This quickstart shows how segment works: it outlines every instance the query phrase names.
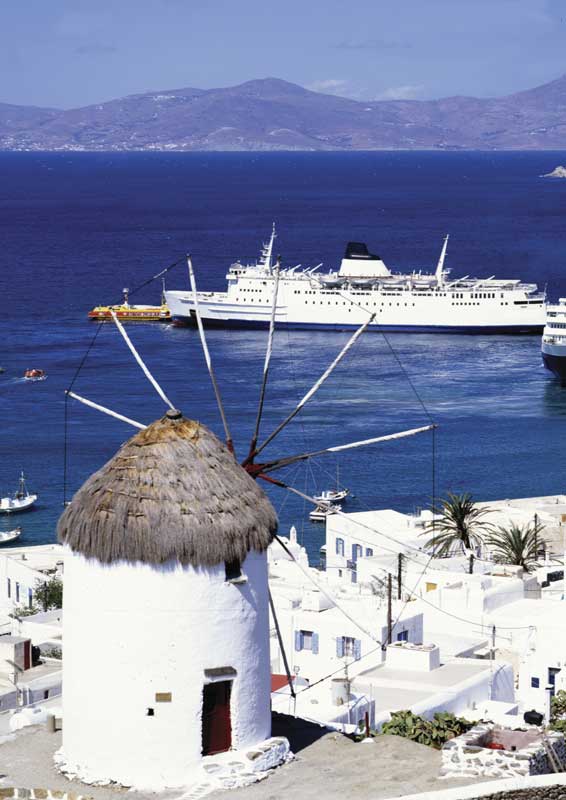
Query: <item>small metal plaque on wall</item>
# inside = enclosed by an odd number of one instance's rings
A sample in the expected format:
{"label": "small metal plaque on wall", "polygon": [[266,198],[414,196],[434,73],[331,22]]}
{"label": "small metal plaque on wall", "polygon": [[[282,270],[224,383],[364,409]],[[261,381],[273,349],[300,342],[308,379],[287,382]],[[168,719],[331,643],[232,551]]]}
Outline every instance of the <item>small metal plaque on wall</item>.
{"label": "small metal plaque on wall", "polygon": [[162,692],[160,693],[156,693],[155,696],[155,701],[158,702],[171,702],[172,700],[172,693],[170,692]]}

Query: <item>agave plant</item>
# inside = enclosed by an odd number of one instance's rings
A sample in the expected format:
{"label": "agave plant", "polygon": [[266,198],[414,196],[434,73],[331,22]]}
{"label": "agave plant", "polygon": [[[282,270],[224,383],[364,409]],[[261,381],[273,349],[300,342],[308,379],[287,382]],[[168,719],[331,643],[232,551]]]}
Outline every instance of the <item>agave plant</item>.
{"label": "agave plant", "polygon": [[491,526],[484,518],[491,513],[490,509],[478,507],[469,493],[461,494],[448,493],[447,498],[441,501],[440,505],[432,508],[435,519],[426,526],[425,533],[433,533],[426,543],[426,547],[430,549],[435,557],[446,557],[454,553],[462,552],[473,550],[482,542],[484,533],[490,530]]}
{"label": "agave plant", "polygon": [[541,527],[535,524],[527,524],[523,526],[512,523],[507,528],[500,527],[492,531],[485,539],[485,543],[491,549],[495,563],[508,564],[523,567],[526,572],[530,572],[535,566],[538,560],[538,556],[541,549],[546,549],[546,544],[540,535]]}
{"label": "agave plant", "polygon": [[464,719],[455,717],[451,712],[439,712],[435,713],[432,720],[428,720],[409,711],[405,710],[392,713],[391,720],[383,725],[382,732],[386,734],[402,736],[416,742],[440,749],[445,742],[469,730],[474,724]]}

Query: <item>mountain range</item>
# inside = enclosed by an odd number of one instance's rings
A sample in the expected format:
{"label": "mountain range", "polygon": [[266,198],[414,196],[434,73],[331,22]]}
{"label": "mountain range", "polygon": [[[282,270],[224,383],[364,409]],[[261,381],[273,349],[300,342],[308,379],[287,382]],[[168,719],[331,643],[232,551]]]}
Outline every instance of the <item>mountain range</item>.
{"label": "mountain range", "polygon": [[566,75],[547,84],[500,98],[477,98],[458,96],[435,100],[387,100],[366,102],[315,92],[279,79],[271,78],[250,81],[233,87],[204,90],[189,88],[142,93],[76,109],[63,110],[0,103],[0,150],[69,151],[209,151],[232,150],[248,151],[285,150],[449,150],[454,149],[509,150],[566,150]]}

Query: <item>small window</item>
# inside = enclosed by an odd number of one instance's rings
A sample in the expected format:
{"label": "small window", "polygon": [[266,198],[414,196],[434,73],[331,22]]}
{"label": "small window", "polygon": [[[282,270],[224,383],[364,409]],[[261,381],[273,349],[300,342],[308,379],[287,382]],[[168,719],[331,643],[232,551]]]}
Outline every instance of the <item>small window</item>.
{"label": "small window", "polygon": [[539,688],[540,686],[540,679],[537,677],[532,677],[531,680],[531,688]]}
{"label": "small window", "polygon": [[362,556],[363,550],[361,545],[357,544],[353,544],[352,547],[352,561],[355,562],[359,559],[358,558]]}
{"label": "small window", "polygon": [[19,582],[16,582],[16,602],[20,603],[19,602],[20,600],[20,586]]}
{"label": "small window", "polygon": [[33,592],[31,588],[28,588],[28,606],[31,610],[33,607]]}
{"label": "small window", "polygon": [[373,548],[366,548],[365,554],[367,558],[373,556],[374,553]]}
{"label": "small window", "polygon": [[11,598],[11,579],[9,578],[7,578],[7,594],[8,598]]}
{"label": "small window", "polygon": [[336,554],[342,556],[344,555],[344,540],[341,538],[337,538],[336,541]]}
{"label": "small window", "polygon": [[354,657],[355,638],[351,637],[342,637],[343,647],[343,652],[344,656]]}
{"label": "small window", "polygon": [[316,655],[319,651],[319,639],[318,634],[312,631],[300,630],[295,630],[295,650],[298,651],[307,650]]}
{"label": "small window", "polygon": [[403,642],[407,642],[408,640],[408,632],[407,630],[403,630],[397,634],[397,641]]}
{"label": "small window", "polygon": [[346,636],[336,638],[336,653],[338,658],[348,657],[358,661],[361,657],[361,640]]}

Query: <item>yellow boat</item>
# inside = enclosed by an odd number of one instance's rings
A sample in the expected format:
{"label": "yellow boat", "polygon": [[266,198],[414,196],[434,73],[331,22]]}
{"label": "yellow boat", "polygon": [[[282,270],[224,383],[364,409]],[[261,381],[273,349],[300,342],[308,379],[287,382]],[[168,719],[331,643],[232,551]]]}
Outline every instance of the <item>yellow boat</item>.
{"label": "yellow boat", "polygon": [[130,305],[128,297],[129,291],[126,287],[123,291],[124,299],[121,304],[102,306],[98,306],[92,309],[88,314],[88,318],[95,321],[104,321],[112,319],[111,312],[115,313],[117,318],[121,321],[166,322],[170,321],[171,315],[163,294],[162,297],[162,302],[160,306],[148,305]]}

